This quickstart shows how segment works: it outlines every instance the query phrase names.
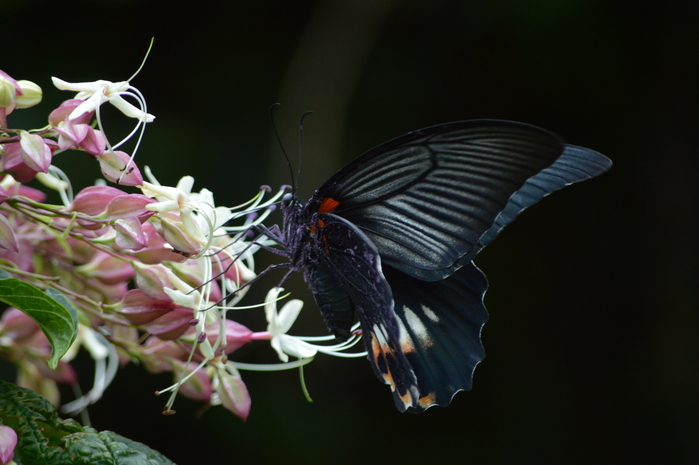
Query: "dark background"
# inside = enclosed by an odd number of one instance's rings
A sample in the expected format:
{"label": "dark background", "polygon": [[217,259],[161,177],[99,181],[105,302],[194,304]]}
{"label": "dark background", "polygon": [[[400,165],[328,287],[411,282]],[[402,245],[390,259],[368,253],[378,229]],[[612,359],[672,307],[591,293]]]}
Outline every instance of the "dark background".
{"label": "dark background", "polygon": [[[171,185],[187,173],[215,193],[218,204],[235,205],[253,196],[259,185],[289,183],[288,170],[272,134],[268,107],[281,101],[275,120],[291,158],[296,162],[298,118],[306,109],[316,112],[305,123],[301,193],[305,198],[337,169],[365,150],[410,130],[460,119],[497,118],[528,122],[559,133],[569,142],[605,153],[616,164],[607,175],[557,193],[521,216],[476,260],[492,283],[485,300],[492,315],[482,334],[488,356],[475,372],[473,392],[458,394],[449,408],[434,408],[418,416],[396,412],[388,388],[377,382],[367,361],[318,356],[305,372],[314,403],[304,401],[296,372],[242,373],[254,400],[250,418],[245,424],[219,407],[197,416],[198,404],[181,398],[174,418],[159,415],[165,399],[152,397],[152,392],[169,384],[169,377],[152,377],[133,365],[124,369],[91,414],[94,427],[112,430],[157,449],[180,464],[221,463],[454,463],[695,463],[699,458],[699,336],[699,256],[698,109],[699,3],[544,0],[452,1],[446,0],[191,2],[163,1],[3,1],[0,68],[16,78],[33,80],[45,88],[42,106],[11,115],[12,124],[28,128],[43,125],[46,113],[69,95],[51,88],[50,74],[70,81],[125,80],[137,69],[152,36],[156,44],[142,72],[131,82],[145,94],[156,123],[150,124],[136,162],[151,166],[162,183]],[[299,276],[285,284],[308,306],[294,333],[318,332],[324,327]],[[98,174],[96,164],[78,154],[65,154],[59,165],[70,171],[76,185],[88,185]],[[240,361],[274,360],[270,347],[259,344],[235,354]],[[247,302],[257,301],[280,278],[271,276]],[[277,259],[259,253],[259,269]],[[257,331],[265,328],[257,313],[249,324]],[[121,117],[106,127],[118,135]]]}

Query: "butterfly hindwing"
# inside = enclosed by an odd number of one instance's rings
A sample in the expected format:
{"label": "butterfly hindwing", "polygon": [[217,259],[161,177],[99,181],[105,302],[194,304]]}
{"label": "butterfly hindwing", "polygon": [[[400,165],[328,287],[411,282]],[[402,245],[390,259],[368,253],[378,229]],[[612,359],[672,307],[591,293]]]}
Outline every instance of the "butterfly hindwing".
{"label": "butterfly hindwing", "polygon": [[448,405],[456,392],[470,389],[473,370],[484,356],[479,334],[488,317],[482,299],[488,284],[485,276],[471,263],[444,280],[429,282],[413,278],[389,266],[382,266],[378,251],[364,233],[346,220],[331,214],[320,213],[313,216],[313,232],[307,259],[308,279],[317,302],[329,328],[340,339],[347,339],[355,311],[361,324],[369,359],[378,378],[391,386],[398,410],[422,411],[432,405]]}
{"label": "butterfly hindwing", "polygon": [[396,405],[401,410],[407,409],[412,412],[419,412],[433,405],[447,406],[457,391],[471,390],[473,373],[476,366],[485,356],[481,338],[481,330],[488,318],[483,299],[487,286],[487,278],[473,263],[469,263],[446,279],[434,282],[423,281],[409,276],[388,266],[384,266],[384,273],[394,293],[394,307],[401,323],[401,333],[404,340],[410,339],[413,350],[405,352],[418,381],[419,396],[412,405],[401,404],[402,399],[395,398]]}
{"label": "butterfly hindwing", "polygon": [[379,379],[390,385],[400,405],[413,405],[419,397],[418,382],[411,364],[405,355],[405,351],[411,351],[411,340],[405,340],[401,324],[395,313],[392,292],[383,274],[379,254],[375,247],[361,231],[346,220],[331,214],[319,213],[313,216],[313,230],[306,258],[307,279],[330,330],[341,340],[348,338],[354,312],[359,316],[369,359]]}

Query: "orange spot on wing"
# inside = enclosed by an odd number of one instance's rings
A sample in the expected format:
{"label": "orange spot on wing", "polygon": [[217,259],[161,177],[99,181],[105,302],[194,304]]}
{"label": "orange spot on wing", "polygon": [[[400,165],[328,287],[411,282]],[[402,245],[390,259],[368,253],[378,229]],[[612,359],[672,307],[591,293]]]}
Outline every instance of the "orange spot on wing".
{"label": "orange spot on wing", "polygon": [[336,208],[339,204],[340,202],[332,198],[328,197],[323,199],[319,208],[318,212],[321,213],[332,213]]}
{"label": "orange spot on wing", "polygon": [[418,404],[425,409],[432,405],[436,404],[436,393],[432,392],[422,397],[418,400]]}
{"label": "orange spot on wing", "polygon": [[416,349],[412,341],[408,339],[403,341],[402,340],[401,345],[402,349],[405,354],[412,353],[416,353]]}
{"label": "orange spot on wing", "polygon": [[412,396],[409,390],[404,393],[406,394],[400,395],[400,397],[404,404],[406,408],[407,408],[411,407],[413,402],[412,397]]}

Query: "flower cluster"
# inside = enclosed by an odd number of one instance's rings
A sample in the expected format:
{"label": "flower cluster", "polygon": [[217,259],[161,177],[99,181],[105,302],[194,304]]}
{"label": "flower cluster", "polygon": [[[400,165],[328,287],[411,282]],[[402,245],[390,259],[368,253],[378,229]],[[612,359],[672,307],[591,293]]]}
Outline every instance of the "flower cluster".
{"label": "flower cluster", "polygon": [[[304,304],[293,299],[277,312],[281,289],[270,289],[265,304],[238,306],[255,276],[254,254],[261,248],[273,246],[268,238],[251,241],[248,233],[263,222],[283,195],[283,189],[274,194],[265,186],[253,199],[235,208],[217,207],[210,190],[193,191],[194,179],[185,175],[175,187],[161,185],[146,167],[144,176],[131,155],[118,149],[129,139],[111,145],[104,131],[99,114],[100,105],[108,102],[136,121],[131,137],[155,119],[147,113],[144,97],[128,82],[69,83],[53,77],[56,88],[78,93],[49,113],[48,126],[34,130],[12,129],[7,122],[11,112],[38,104],[43,91],[33,82],[17,80],[0,70],[0,272],[34,286],[38,291],[57,290],[78,316],[74,341],[52,371],[47,365],[55,345],[37,317],[23,308],[9,307],[0,317],[0,355],[16,364],[19,384],[37,391],[56,404],[60,402],[57,383],[77,384],[77,376],[69,363],[81,347],[96,361],[93,389],[63,407],[64,413],[77,413],[100,398],[122,364],[139,363],[150,372],[172,372],[175,383],[161,392],[172,392],[165,411],[170,414],[176,392],[212,405],[220,404],[245,420],[252,402],[238,369],[274,370],[297,367],[309,362],[318,351],[338,355],[364,355],[344,353],[358,338],[339,345],[316,345],[327,338],[302,338],[286,334]],[[114,187],[102,182],[82,189],[74,195],[69,180],[52,162],[62,152],[79,157],[81,151],[97,161],[103,175]],[[246,364],[228,358],[239,348],[253,341],[268,341],[283,363],[263,366]],[[245,308],[263,308],[269,324],[265,331],[255,332],[227,317],[230,311]],[[44,192],[25,185],[34,179],[60,194],[62,205],[47,204]],[[132,186],[136,192],[126,191],[124,186]],[[134,99],[136,106],[123,98]]]}

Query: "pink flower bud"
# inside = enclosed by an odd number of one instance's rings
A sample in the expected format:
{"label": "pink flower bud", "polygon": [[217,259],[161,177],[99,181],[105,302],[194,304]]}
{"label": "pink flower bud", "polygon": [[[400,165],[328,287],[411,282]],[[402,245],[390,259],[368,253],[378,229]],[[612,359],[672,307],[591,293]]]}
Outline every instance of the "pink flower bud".
{"label": "pink flower bud", "polygon": [[141,227],[141,222],[135,218],[125,218],[116,221],[113,226],[116,232],[116,237],[115,242],[118,247],[125,250],[140,250],[146,247],[147,243],[147,238]]}
{"label": "pink flower bud", "polygon": [[37,323],[22,311],[14,307],[10,307],[5,310],[0,319],[0,335],[12,339],[15,344],[21,344],[34,336],[40,329]]}
{"label": "pink flower bud", "polygon": [[219,381],[220,381],[216,390],[224,407],[245,421],[249,414],[251,406],[251,401],[249,393],[245,384],[239,377],[236,377],[222,370],[218,370]]}
{"label": "pink flower bud", "polygon": [[145,264],[158,264],[164,261],[177,262],[182,262],[188,259],[174,252],[156,230],[156,228],[149,222],[142,224],[142,229],[147,239],[147,247],[133,254],[139,261]]}
{"label": "pink flower bud", "polygon": [[124,152],[120,151],[107,151],[97,156],[102,173],[107,180],[123,185],[130,186],[139,186],[143,184],[143,178],[138,168],[133,161],[130,160],[130,156]]}
{"label": "pink flower bud", "polygon": [[30,168],[38,172],[47,172],[52,160],[52,153],[50,148],[42,137],[38,135],[29,133],[25,131],[20,131],[20,145],[21,149],[20,154],[23,161]]}
{"label": "pink flower bud", "polygon": [[107,210],[107,206],[114,198],[127,195],[126,193],[116,188],[105,186],[90,186],[80,191],[75,198],[70,210],[80,212],[92,216],[98,216]]}
{"label": "pink flower bud", "polygon": [[[219,348],[219,350],[226,354],[230,354],[244,345],[252,341],[253,332],[245,326],[232,320],[227,319],[225,322],[225,330],[226,342],[225,346]],[[213,345],[219,336],[219,324],[208,325],[205,332],[208,340]]]}
{"label": "pink flower bud", "polygon": [[163,288],[173,288],[168,271],[166,267],[158,264],[154,265],[141,265],[137,263],[134,266],[136,273],[136,284],[142,292],[151,297],[169,303],[173,301],[163,290]]}
{"label": "pink flower bud", "polygon": [[75,267],[75,271],[88,278],[95,278],[104,283],[110,285],[122,282],[128,282],[133,276],[135,272],[132,266],[128,263],[104,252],[98,250],[93,256],[89,263]]}
{"label": "pink flower bud", "polygon": [[2,154],[2,169],[13,177],[17,181],[21,183],[29,182],[35,178],[37,171],[29,167],[24,161],[21,154],[22,150],[19,142],[12,142],[4,145],[5,150]]}
{"label": "pink flower bud", "polygon": [[34,270],[34,251],[35,253],[34,245],[29,241],[21,237],[18,241],[18,252],[14,252],[10,250],[0,250],[0,258],[13,263],[21,270],[31,272]]}
{"label": "pink flower bud", "polygon": [[[56,109],[51,112],[49,116],[49,122],[52,127],[57,127],[62,121],[68,121],[69,115],[81,104],[85,101],[78,99],[71,99],[65,101]],[[71,120],[72,123],[77,124],[88,124],[94,115],[94,111],[82,114],[79,118]]]}
{"label": "pink flower bud", "polygon": [[[12,196],[18,195],[26,197],[30,199],[41,203],[46,200],[46,194],[36,189],[17,183],[11,185],[6,187],[6,191],[7,195]],[[3,175],[0,179],[4,178]]]}
{"label": "pink flower bud", "polygon": [[0,247],[7,250],[14,252],[19,252],[19,248],[17,240],[14,233],[13,228],[8,219],[4,215],[0,214]]}
{"label": "pink flower bud", "polygon": [[86,124],[74,124],[66,122],[56,127],[55,130],[58,135],[58,144],[60,149],[65,150],[75,147],[87,137],[88,130],[90,126]]}
{"label": "pink flower bud", "polygon": [[[175,275],[194,288],[198,288],[204,284],[203,277],[203,272],[200,268],[195,260],[189,260],[182,263],[174,263],[169,266],[175,274]],[[208,298],[209,301],[217,302],[223,297],[219,286],[216,281],[211,281],[211,289]]]}
{"label": "pink flower bud", "polygon": [[116,197],[109,202],[107,206],[105,219],[110,220],[128,218],[138,218],[141,223],[154,214],[154,212],[146,209],[146,205],[150,204],[156,201],[141,194],[129,194]]}
{"label": "pink flower bud", "polygon": [[[201,369],[188,378],[188,379],[180,388],[179,394],[180,393],[191,399],[208,403],[210,402],[212,392],[211,379],[207,375],[205,370]],[[174,372],[176,381],[181,378],[185,370],[184,363],[177,363]],[[188,365],[185,375],[197,368],[198,364],[191,361]]]}
{"label": "pink flower bud", "polygon": [[202,244],[195,238],[188,234],[182,222],[177,221],[173,221],[162,216],[160,216],[160,233],[167,243],[171,245],[175,251],[186,257],[190,257],[199,253],[202,248]]}
{"label": "pink flower bud", "polygon": [[84,138],[79,141],[78,146],[84,149],[88,154],[96,156],[101,154],[105,152],[106,146],[106,141],[101,131],[95,129],[89,126],[88,125],[86,134]]}
{"label": "pink flower bud", "polygon": [[6,464],[13,460],[14,456],[14,450],[17,444],[17,435],[15,431],[8,426],[0,425],[0,464]]}
{"label": "pink flower bud", "polygon": [[191,309],[176,307],[175,309],[163,315],[152,322],[146,325],[145,329],[149,333],[163,340],[173,340],[178,338],[191,328],[190,323],[194,317]]}
{"label": "pink flower bud", "polygon": [[150,323],[165,314],[171,311],[175,308],[173,304],[150,297],[138,289],[134,289],[127,292],[121,302],[115,306],[118,312],[128,319],[131,324],[139,326]]}
{"label": "pink flower bud", "polygon": [[186,359],[188,355],[186,351],[176,342],[172,341],[164,341],[154,336],[150,336],[143,345],[144,351],[146,354],[153,355],[165,358],[170,358],[182,360]]}

